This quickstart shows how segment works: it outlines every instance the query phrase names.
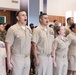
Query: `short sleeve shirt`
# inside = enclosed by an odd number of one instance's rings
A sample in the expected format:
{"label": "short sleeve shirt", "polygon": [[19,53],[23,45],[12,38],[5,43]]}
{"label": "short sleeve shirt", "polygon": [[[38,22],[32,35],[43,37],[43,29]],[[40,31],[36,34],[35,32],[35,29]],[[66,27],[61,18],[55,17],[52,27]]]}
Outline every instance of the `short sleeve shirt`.
{"label": "short sleeve shirt", "polygon": [[69,55],[75,55],[76,57],[76,33],[72,32],[67,36],[68,38],[70,43],[69,50]]}
{"label": "short sleeve shirt", "polygon": [[34,31],[33,34],[32,42],[36,43],[37,47],[37,54],[50,54],[52,50],[52,44],[54,39],[54,35],[51,31],[51,29],[47,27],[45,30],[40,24]]}
{"label": "short sleeve shirt", "polygon": [[22,28],[21,27],[17,22],[16,24],[10,27],[7,33],[5,42],[7,42],[12,45],[11,48],[12,55],[13,54],[29,54],[30,53],[31,43],[31,35],[32,37],[31,31],[28,27],[27,25],[25,28],[25,30]]}
{"label": "short sleeve shirt", "polygon": [[56,37],[53,43],[54,45],[55,54],[58,55],[62,56],[66,55],[67,56],[68,49],[69,45],[69,42],[67,38],[65,37],[64,36],[62,40],[61,36],[57,36],[59,37]]}

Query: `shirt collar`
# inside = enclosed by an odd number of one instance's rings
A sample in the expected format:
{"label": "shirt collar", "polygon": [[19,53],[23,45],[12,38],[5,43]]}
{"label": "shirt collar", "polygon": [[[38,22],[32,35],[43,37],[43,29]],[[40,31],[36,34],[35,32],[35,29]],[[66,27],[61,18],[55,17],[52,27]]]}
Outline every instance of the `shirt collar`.
{"label": "shirt collar", "polygon": [[67,25],[68,29],[70,26],[71,25]]}
{"label": "shirt collar", "polygon": [[[59,39],[63,39],[62,38],[59,34],[58,37]],[[64,37],[63,36],[63,38],[64,38]]]}
{"label": "shirt collar", "polygon": [[[24,28],[20,27],[23,26],[19,23],[16,23],[16,25],[19,30]],[[26,28],[26,25],[25,26]]]}
{"label": "shirt collar", "polygon": [[63,38],[59,35],[58,34],[58,38],[65,42],[68,41],[66,37],[63,37]]}
{"label": "shirt collar", "polygon": [[45,28],[41,25],[38,26],[43,30],[47,29],[46,30],[48,29],[48,26]]}
{"label": "shirt collar", "polygon": [[70,32],[74,35],[76,35],[76,33],[72,32]]}

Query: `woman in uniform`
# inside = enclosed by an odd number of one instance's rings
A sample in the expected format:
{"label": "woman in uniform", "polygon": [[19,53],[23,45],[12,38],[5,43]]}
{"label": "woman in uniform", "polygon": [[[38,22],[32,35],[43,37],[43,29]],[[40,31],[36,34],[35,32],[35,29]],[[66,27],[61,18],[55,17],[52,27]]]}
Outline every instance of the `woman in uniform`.
{"label": "woman in uniform", "polygon": [[5,46],[4,42],[0,41],[0,75],[6,75],[6,68],[5,65],[6,67],[5,62],[6,53]]}
{"label": "woman in uniform", "polygon": [[69,75],[76,75],[76,24],[75,23],[71,25],[70,29],[72,32],[67,36],[68,38],[70,43],[69,48],[68,57],[69,55],[69,59],[68,62],[69,60],[68,67],[69,71]]}
{"label": "woman in uniform", "polygon": [[65,37],[64,38],[65,34],[65,31],[64,26],[61,26],[57,28],[57,33],[58,35],[55,39],[53,43],[53,52],[52,53],[54,66],[54,75],[67,75],[68,63],[67,56],[69,43],[68,39]]}

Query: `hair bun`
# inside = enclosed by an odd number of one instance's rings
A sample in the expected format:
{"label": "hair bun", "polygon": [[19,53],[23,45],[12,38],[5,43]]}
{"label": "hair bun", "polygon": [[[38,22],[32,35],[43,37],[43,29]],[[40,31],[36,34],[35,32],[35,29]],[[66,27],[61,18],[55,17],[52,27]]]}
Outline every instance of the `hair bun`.
{"label": "hair bun", "polygon": [[41,11],[40,14],[41,15],[44,13]]}

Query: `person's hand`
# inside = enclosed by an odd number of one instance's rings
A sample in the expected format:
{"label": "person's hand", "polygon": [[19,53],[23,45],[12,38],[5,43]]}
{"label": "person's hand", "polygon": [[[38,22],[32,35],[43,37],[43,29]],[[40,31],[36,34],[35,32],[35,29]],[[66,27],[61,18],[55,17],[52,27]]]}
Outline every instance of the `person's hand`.
{"label": "person's hand", "polygon": [[39,64],[39,59],[37,58],[36,57],[34,61],[36,66],[40,65]]}
{"label": "person's hand", "polygon": [[54,67],[58,67],[57,66],[55,59],[56,58],[52,58],[53,63]]}
{"label": "person's hand", "polygon": [[8,65],[8,69],[11,70],[12,70],[13,67],[11,63],[9,61]]}
{"label": "person's hand", "polygon": [[57,65],[55,61],[53,63],[54,67],[57,67]]}

